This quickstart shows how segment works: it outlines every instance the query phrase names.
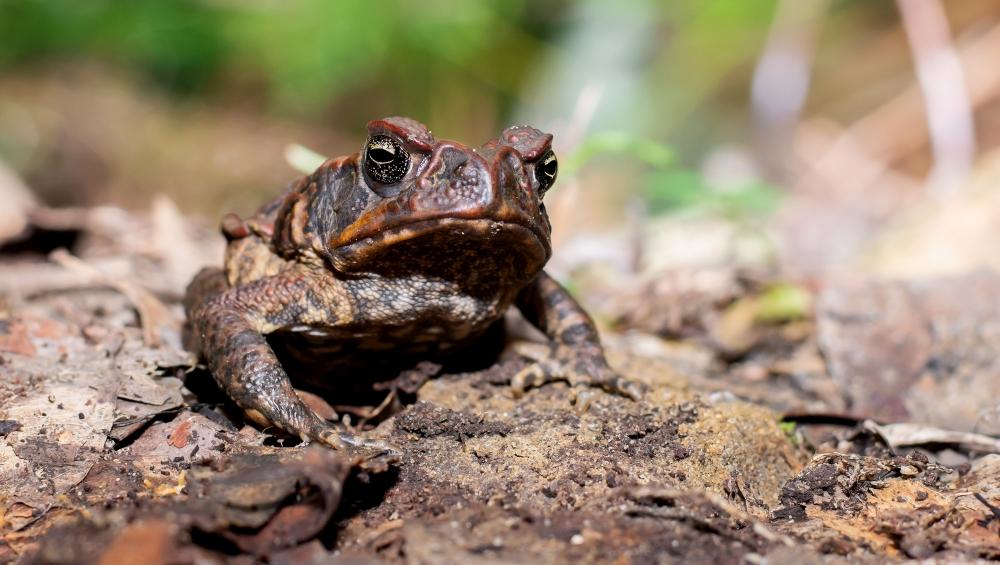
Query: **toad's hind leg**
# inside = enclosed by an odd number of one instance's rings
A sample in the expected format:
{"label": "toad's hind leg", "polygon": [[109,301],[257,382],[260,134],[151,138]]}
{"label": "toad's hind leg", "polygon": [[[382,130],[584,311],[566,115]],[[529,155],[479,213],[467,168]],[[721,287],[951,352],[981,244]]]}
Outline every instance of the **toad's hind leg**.
{"label": "toad's hind leg", "polygon": [[182,340],[186,349],[202,354],[198,332],[194,330],[193,318],[192,314],[209,300],[222,293],[229,287],[224,272],[218,268],[207,267],[199,271],[187,287],[183,302],[186,317],[183,329]]}
{"label": "toad's hind leg", "polygon": [[221,388],[256,422],[262,425],[272,425],[303,439],[318,441],[337,448],[362,445],[379,449],[382,445],[366,444],[357,438],[340,432],[305,405],[295,392],[287,375],[263,334],[269,318],[289,305],[289,301],[302,293],[304,281],[299,278],[277,276],[259,280],[237,288],[229,288],[221,271],[217,269],[206,269],[199,273],[189,286],[185,301],[193,342],[206,359],[213,376]]}

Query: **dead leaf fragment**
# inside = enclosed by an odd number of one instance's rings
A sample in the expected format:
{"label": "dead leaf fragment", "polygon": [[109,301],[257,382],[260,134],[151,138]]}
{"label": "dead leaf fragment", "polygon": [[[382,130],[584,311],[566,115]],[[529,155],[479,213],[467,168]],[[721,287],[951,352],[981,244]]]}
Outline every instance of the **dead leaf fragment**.
{"label": "dead leaf fragment", "polygon": [[881,437],[893,448],[934,444],[944,444],[958,446],[965,450],[982,453],[1000,453],[1000,439],[980,434],[947,430],[921,424],[899,423],[881,425],[869,420],[863,423],[865,428],[876,433]]}

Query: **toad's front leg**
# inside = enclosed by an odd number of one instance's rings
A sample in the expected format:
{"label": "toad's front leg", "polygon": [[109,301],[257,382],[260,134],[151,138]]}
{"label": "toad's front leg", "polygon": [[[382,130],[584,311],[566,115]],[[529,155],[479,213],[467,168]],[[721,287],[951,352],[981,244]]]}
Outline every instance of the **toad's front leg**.
{"label": "toad's front leg", "polygon": [[591,386],[634,399],[640,398],[642,394],[641,386],[616,374],[607,363],[595,326],[591,318],[558,282],[543,272],[522,291],[517,298],[517,306],[528,320],[544,332],[551,341],[541,354],[529,354],[536,362],[519,372],[512,380],[512,387],[517,395],[528,388],[555,381],[566,381],[572,386],[579,399],[580,393]]}
{"label": "toad's front leg", "polygon": [[301,322],[303,316],[318,315],[337,310],[329,307],[330,297],[317,295],[308,274],[293,272],[283,273],[234,288],[228,288],[223,273],[217,269],[205,269],[197,275],[188,288],[185,303],[193,338],[208,363],[211,373],[223,391],[245,411],[249,418],[262,425],[273,425],[304,440],[319,441],[336,448],[359,445],[359,439],[339,431],[306,406],[296,393],[286,373],[264,336],[268,332],[289,323]]}

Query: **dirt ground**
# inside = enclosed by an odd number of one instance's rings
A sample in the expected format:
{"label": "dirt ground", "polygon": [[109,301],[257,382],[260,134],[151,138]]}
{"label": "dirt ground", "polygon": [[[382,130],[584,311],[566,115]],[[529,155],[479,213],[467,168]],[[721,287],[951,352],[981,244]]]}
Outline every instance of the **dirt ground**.
{"label": "dirt ground", "polygon": [[163,200],[146,216],[113,209],[35,210],[29,215],[29,238],[5,242],[0,254],[0,560],[28,563],[326,562],[497,563],[855,563],[934,559],[948,563],[1000,558],[1000,277],[986,272],[927,283],[839,281],[789,287],[758,273],[723,272],[634,284],[602,315],[609,358],[615,369],[649,388],[638,402],[599,394],[585,412],[572,404],[566,387],[556,383],[513,398],[507,381],[526,362],[509,350],[485,371],[435,375],[437,367],[420,366],[394,382],[381,406],[341,406],[338,398],[309,398],[316,409],[396,448],[399,457],[349,455],[298,443],[247,424],[180,344],[180,292],[194,270],[221,257],[214,231],[190,223]]}

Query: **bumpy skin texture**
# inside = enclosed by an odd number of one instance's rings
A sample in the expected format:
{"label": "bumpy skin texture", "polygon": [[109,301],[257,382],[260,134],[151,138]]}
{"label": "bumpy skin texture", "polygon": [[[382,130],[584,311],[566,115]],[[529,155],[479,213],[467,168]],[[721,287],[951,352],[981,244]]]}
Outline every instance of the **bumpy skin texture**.
{"label": "bumpy skin texture", "polygon": [[[550,225],[541,199],[550,182],[538,168],[552,160],[551,136],[527,126],[509,128],[479,149],[434,138],[421,123],[398,117],[370,122],[367,147],[355,155],[329,160],[249,218],[224,217],[221,228],[229,241],[224,269],[205,269],[190,283],[185,300],[192,346],[204,356],[217,383],[252,419],[304,438],[340,447],[358,442],[316,415],[297,396],[281,360],[293,360],[313,382],[337,373],[342,380],[378,358],[409,359],[446,354],[481,337],[514,304],[551,339],[547,347],[528,355],[536,361],[513,379],[515,392],[556,380],[566,380],[581,390],[594,387],[636,398],[639,389],[616,375],[606,363],[593,322],[563,288],[541,270],[550,255]],[[388,157],[396,158],[394,170],[378,168]],[[378,153],[378,147],[388,147],[396,153]]]}

